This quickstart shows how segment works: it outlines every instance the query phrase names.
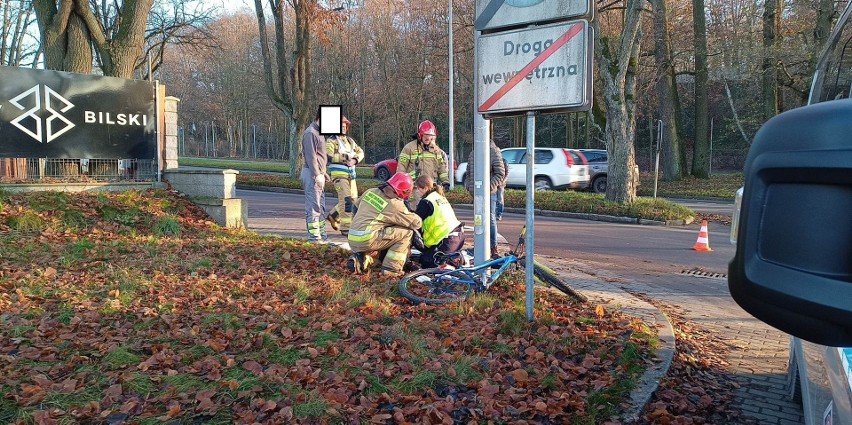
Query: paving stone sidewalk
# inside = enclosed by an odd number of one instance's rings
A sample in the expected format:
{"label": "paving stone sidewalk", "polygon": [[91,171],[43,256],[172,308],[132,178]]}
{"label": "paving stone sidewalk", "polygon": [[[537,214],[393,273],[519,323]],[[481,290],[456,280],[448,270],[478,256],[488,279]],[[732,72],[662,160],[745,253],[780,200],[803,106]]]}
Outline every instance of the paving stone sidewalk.
{"label": "paving stone sidewalk", "polygon": [[[787,398],[787,367],[789,347],[789,336],[759,321],[740,308],[730,296],[725,277],[705,278],[679,274],[662,268],[657,271],[643,271],[613,268],[612,264],[581,260],[547,259],[568,282],[586,290],[605,291],[600,295],[607,297],[619,290],[644,295],[677,308],[686,320],[709,331],[732,348],[726,355],[727,368],[739,386],[735,401],[745,417],[759,424],[776,425],[804,424],[801,407]],[[616,296],[612,295],[614,303],[620,302]]]}

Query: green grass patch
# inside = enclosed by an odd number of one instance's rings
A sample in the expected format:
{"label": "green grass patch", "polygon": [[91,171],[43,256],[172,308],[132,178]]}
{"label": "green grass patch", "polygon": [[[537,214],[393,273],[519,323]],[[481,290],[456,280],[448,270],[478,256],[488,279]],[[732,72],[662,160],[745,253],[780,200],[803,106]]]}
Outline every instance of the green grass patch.
{"label": "green grass patch", "polygon": [[468,357],[461,357],[451,364],[455,372],[455,376],[451,376],[447,375],[445,379],[456,384],[464,384],[481,379],[482,374],[476,370],[474,366],[477,362],[476,358]]}
{"label": "green grass patch", "polygon": [[121,369],[130,366],[139,364],[141,361],[140,357],[132,352],[128,347],[121,346],[116,348],[104,357],[102,361],[104,365],[111,369]]}
{"label": "green grass patch", "polygon": [[298,360],[306,357],[305,351],[294,348],[282,348],[277,347],[270,349],[265,358],[270,362],[286,366],[293,366]]}
{"label": "green grass patch", "polygon": [[29,233],[36,232],[43,232],[47,227],[47,222],[34,211],[26,210],[20,215],[12,216],[7,220],[7,224],[16,231]]}
{"label": "green grass patch", "polygon": [[67,411],[73,407],[81,407],[90,402],[98,402],[104,397],[100,387],[95,385],[84,385],[80,390],[72,393],[66,394],[52,391],[47,393],[42,403],[46,406]]}
{"label": "green grass patch", "polygon": [[419,394],[423,392],[428,388],[434,387],[438,377],[434,372],[426,370],[416,371],[413,377],[404,380],[398,378],[391,382],[390,386],[402,394],[409,395]]}
{"label": "green grass patch", "polygon": [[324,400],[316,399],[309,399],[301,403],[295,403],[293,406],[293,412],[294,416],[302,418],[319,418],[325,416],[325,412],[328,407]]}
{"label": "green grass patch", "polygon": [[66,303],[63,302],[60,306],[57,312],[57,321],[65,325],[69,325],[71,320],[76,315],[76,311],[70,306]]}
{"label": "green grass patch", "polygon": [[177,393],[187,393],[193,391],[197,391],[206,388],[208,385],[200,378],[196,376],[188,374],[176,374],[178,375],[164,376],[161,378],[164,385],[174,387]]}
{"label": "green grass patch", "polygon": [[369,385],[364,389],[365,394],[370,395],[380,394],[385,393],[390,393],[391,389],[384,385],[379,378],[373,375],[367,375],[363,380]]}
{"label": "green grass patch", "polygon": [[323,331],[321,330],[314,333],[315,337],[315,343],[317,347],[324,348],[330,344],[337,341],[341,338],[340,332],[335,330],[331,331]]}
{"label": "green grass patch", "polygon": [[181,232],[181,227],[179,222],[176,217],[172,216],[164,216],[157,219],[153,226],[153,233],[158,236],[180,236]]}
{"label": "green grass patch", "polygon": [[[724,174],[716,174],[707,179],[701,179],[689,176],[676,181],[668,181],[658,180],[657,185],[657,196],[675,198],[720,198],[726,200],[733,200],[737,189],[744,185],[744,173],[726,173]],[[638,196],[653,196],[654,186],[654,177],[652,173],[640,174],[640,185],[637,191]]]}
{"label": "green grass patch", "polygon": [[132,378],[122,383],[123,388],[126,390],[141,396],[145,396],[152,393],[157,390],[156,384],[146,375],[134,371],[131,375]]}

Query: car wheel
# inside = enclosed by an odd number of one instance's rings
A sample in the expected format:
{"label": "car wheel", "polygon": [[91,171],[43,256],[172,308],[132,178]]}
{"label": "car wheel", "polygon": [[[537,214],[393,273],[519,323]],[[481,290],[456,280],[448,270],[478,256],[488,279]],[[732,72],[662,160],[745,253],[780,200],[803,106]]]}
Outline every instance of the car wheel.
{"label": "car wheel", "polygon": [[385,167],[381,167],[377,169],[376,175],[377,179],[381,181],[386,181],[390,178],[390,174],[388,169]]}
{"label": "car wheel", "polygon": [[605,193],[607,188],[607,176],[600,176],[595,179],[592,183],[592,188],[595,193]]}
{"label": "car wheel", "polygon": [[534,183],[536,191],[543,191],[552,190],[553,186],[551,181],[548,177],[540,176],[541,177],[536,177]]}

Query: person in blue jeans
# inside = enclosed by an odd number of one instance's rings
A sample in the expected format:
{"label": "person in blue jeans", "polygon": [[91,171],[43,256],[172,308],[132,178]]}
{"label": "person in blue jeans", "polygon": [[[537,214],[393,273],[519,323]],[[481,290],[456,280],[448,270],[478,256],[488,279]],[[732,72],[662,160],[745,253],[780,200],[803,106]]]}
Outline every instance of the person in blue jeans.
{"label": "person in blue jeans", "polygon": [[[490,225],[491,241],[490,241],[492,257],[499,257],[497,243],[496,209],[497,201],[497,191],[506,178],[507,170],[504,166],[501,152],[492,139],[489,147],[490,153],[490,188],[491,192],[490,199]],[[474,152],[471,151],[468,162],[468,172],[465,177],[465,187],[473,196],[474,190],[473,178],[474,162]]]}
{"label": "person in blue jeans", "polygon": [[495,206],[496,220],[501,221],[503,216],[504,206],[505,203],[504,198],[504,194],[505,190],[508,180],[508,174],[509,170],[507,161],[503,158],[502,160],[505,172],[505,177],[500,185],[497,190],[496,195],[496,208]]}

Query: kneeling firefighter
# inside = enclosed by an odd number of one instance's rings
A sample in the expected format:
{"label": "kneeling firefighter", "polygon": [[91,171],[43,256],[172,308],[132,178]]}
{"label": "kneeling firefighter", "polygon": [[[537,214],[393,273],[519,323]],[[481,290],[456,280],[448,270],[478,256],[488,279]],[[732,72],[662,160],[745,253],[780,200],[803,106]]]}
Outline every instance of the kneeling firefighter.
{"label": "kneeling firefighter", "polygon": [[383,257],[381,264],[382,275],[389,277],[400,277],[403,273],[403,268],[409,256],[413,236],[422,226],[422,219],[406,207],[403,201],[411,196],[413,189],[412,177],[404,173],[396,173],[385,183],[376,188],[367,190],[356,202],[355,214],[348,235],[348,240],[353,253],[347,260],[347,268],[354,273],[360,273],[372,267]]}

